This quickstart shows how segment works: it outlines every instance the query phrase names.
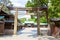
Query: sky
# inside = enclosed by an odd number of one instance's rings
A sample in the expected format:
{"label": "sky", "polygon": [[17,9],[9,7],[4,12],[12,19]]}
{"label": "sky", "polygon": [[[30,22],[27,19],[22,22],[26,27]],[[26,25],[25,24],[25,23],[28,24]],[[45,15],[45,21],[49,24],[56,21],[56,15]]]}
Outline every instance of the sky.
{"label": "sky", "polygon": [[28,0],[10,0],[14,6],[19,7],[25,7],[25,5],[27,1]]}
{"label": "sky", "polygon": [[[25,5],[28,0],[10,0],[12,3],[14,7],[25,7]],[[30,18],[30,15],[19,15],[20,14],[25,14],[27,12],[23,11],[19,11],[18,14],[19,12],[18,16],[18,18],[28,18],[26,17]],[[14,13],[14,11],[11,11],[11,13]]]}

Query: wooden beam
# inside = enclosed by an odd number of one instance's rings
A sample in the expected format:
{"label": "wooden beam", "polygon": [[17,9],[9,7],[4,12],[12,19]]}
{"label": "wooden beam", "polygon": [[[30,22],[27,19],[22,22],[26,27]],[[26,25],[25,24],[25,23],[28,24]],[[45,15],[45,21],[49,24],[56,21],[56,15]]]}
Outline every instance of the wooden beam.
{"label": "wooden beam", "polygon": [[[22,11],[29,10],[35,10],[35,11],[39,9],[40,10],[47,10],[47,8],[43,8],[33,7],[18,7],[17,6],[18,10]],[[7,7],[11,10],[15,10],[13,9],[17,7],[9,7],[9,6]]]}
{"label": "wooden beam", "polygon": [[15,8],[16,14],[15,12],[14,24],[14,35],[18,34],[17,33],[17,24],[18,14],[18,10],[19,9]]}

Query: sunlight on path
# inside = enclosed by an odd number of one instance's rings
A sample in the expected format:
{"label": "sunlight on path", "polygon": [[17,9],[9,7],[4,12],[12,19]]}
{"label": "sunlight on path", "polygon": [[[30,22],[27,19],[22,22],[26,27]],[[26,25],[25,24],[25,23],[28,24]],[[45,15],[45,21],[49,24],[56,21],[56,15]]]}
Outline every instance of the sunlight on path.
{"label": "sunlight on path", "polygon": [[36,32],[37,34],[37,29],[35,28],[27,28],[23,29],[17,32],[19,34],[15,35],[5,36],[0,36],[0,40],[60,40],[60,39],[55,38],[50,36],[41,36],[37,37]]}

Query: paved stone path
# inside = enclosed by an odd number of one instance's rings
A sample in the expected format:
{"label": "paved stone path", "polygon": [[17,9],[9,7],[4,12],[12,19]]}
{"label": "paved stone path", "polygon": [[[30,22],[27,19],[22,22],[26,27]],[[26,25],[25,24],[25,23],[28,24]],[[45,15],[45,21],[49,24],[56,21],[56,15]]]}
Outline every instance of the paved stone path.
{"label": "paved stone path", "polygon": [[60,40],[60,39],[55,38],[50,36],[38,36],[38,38],[36,34],[37,30],[36,28],[26,28],[21,30],[20,29],[17,33],[19,34],[15,35],[4,36],[0,36],[0,40]]}

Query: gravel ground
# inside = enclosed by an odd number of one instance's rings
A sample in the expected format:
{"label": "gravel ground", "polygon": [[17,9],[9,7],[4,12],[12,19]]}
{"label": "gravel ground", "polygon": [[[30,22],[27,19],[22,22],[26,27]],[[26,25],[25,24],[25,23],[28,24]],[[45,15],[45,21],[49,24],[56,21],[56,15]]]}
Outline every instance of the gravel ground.
{"label": "gravel ground", "polygon": [[25,28],[23,29],[18,31],[17,34],[18,35],[6,35],[0,36],[0,40],[60,40],[60,38],[55,38],[51,36],[38,36],[36,35],[37,29],[35,28]]}

